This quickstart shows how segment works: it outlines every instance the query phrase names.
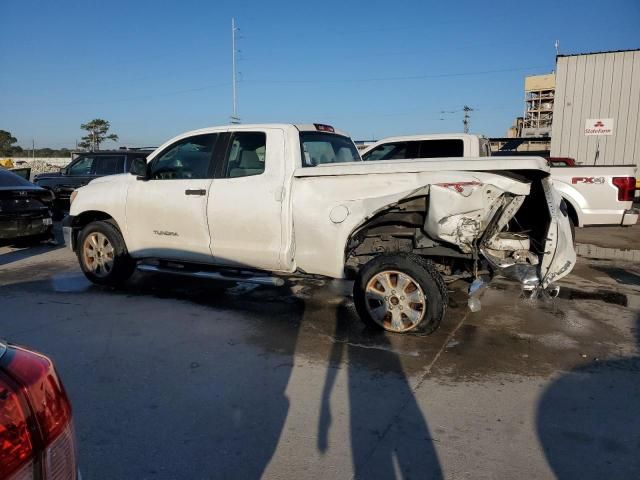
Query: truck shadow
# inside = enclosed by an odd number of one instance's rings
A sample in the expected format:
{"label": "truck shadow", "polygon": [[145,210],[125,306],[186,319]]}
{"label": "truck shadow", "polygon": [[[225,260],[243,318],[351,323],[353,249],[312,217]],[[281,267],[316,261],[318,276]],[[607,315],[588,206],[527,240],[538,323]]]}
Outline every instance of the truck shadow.
{"label": "truck shadow", "polygon": [[[640,356],[635,356],[602,361],[595,361],[566,373],[547,388],[539,403],[537,414],[537,428],[540,441],[548,462],[558,479],[621,479],[640,478],[640,417],[638,410],[640,403]],[[636,316],[635,334],[638,348],[640,353],[640,314]]]}

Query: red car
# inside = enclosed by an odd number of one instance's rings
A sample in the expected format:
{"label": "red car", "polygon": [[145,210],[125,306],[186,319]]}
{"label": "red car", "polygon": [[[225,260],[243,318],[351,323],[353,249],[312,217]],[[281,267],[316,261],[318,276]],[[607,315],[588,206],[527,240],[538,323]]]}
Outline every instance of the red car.
{"label": "red car", "polygon": [[50,480],[75,480],[79,478],[77,466],[76,447],[70,402],[51,360],[44,355],[19,347],[0,342],[0,479],[13,480],[41,479]]}

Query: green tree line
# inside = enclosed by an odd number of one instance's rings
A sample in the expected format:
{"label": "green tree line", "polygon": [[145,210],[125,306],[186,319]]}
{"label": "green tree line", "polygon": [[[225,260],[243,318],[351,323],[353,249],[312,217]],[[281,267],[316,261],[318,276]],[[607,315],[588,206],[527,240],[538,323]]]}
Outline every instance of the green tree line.
{"label": "green tree line", "polygon": [[[0,129],[0,157],[26,157],[30,156],[51,158],[54,157],[69,157],[72,150],[65,148],[60,149],[40,148],[34,150],[30,149],[24,149],[20,146],[16,145],[17,139],[8,131]],[[81,149],[95,151],[100,149],[100,145],[106,141],[117,141],[119,137],[115,134],[109,134],[110,122],[99,118],[81,125],[81,129],[85,130],[88,133],[82,137],[81,141],[78,145]]]}

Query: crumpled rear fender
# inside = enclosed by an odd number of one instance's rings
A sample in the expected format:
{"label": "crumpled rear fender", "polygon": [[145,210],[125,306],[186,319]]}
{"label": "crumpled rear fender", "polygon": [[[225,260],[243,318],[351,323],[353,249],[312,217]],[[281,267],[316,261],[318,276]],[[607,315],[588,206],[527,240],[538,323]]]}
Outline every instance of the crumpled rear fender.
{"label": "crumpled rear fender", "polygon": [[[296,178],[293,199],[293,214],[295,237],[294,269],[337,278],[344,276],[345,251],[351,236],[376,215],[395,206],[402,201],[421,196],[429,196],[428,228],[435,238],[465,248],[469,243],[471,235],[483,231],[503,194],[526,195],[529,191],[529,184],[488,172],[458,172],[401,173],[380,175],[326,176]],[[467,232],[469,212],[479,210],[474,218],[481,217],[479,228]],[[457,230],[464,232],[463,239],[455,239]]]}
{"label": "crumpled rear fender", "polygon": [[465,253],[472,253],[474,241],[480,238],[498,211],[510,204],[514,198],[524,199],[524,195],[529,193],[528,188],[516,189],[512,188],[508,191],[493,184],[488,184],[477,181],[446,184],[436,184],[431,187],[428,215],[426,221],[425,230],[432,238],[456,245]]}

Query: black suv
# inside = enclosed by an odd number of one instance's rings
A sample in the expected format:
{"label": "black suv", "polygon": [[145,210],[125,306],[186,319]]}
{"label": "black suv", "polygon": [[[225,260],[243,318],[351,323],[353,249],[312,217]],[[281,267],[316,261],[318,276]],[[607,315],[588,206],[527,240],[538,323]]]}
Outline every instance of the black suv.
{"label": "black suv", "polygon": [[76,189],[87,184],[92,180],[99,177],[116,174],[128,173],[133,159],[138,158],[144,159],[153,150],[147,149],[121,149],[81,153],[68,165],[61,169],[59,173],[48,173],[36,175],[33,180],[35,184],[52,191],[55,195],[54,206],[54,215],[59,218],[69,210],[69,201],[71,193]]}

